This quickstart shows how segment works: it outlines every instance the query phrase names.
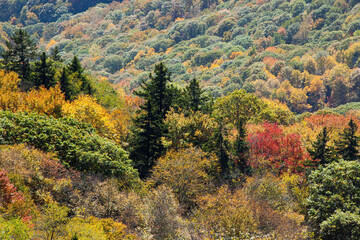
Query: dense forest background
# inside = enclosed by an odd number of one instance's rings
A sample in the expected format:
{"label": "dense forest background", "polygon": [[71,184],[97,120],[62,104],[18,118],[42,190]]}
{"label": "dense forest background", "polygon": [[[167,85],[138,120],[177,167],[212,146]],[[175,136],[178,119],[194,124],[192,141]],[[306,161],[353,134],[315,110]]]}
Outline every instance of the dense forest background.
{"label": "dense forest background", "polygon": [[360,170],[359,165],[360,115],[360,3],[356,0],[227,0],[166,0],[84,1],[0,0],[2,10],[0,20],[0,239],[97,239],[360,239]]}

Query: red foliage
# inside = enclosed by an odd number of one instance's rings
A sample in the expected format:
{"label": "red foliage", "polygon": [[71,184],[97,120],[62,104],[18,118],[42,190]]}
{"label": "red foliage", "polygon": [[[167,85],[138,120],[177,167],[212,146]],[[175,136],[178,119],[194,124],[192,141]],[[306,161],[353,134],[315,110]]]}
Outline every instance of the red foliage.
{"label": "red foliage", "polygon": [[251,152],[250,161],[251,166],[256,169],[271,169],[276,174],[280,174],[284,172],[298,173],[303,171],[310,160],[308,154],[301,145],[300,135],[295,133],[285,135],[282,128],[281,128],[276,124],[264,123],[263,126],[264,131],[259,131],[254,134],[249,135],[248,140]]}
{"label": "red foliage", "polygon": [[58,180],[63,179],[70,179],[73,181],[79,181],[80,179],[80,173],[75,170],[65,168],[61,163],[49,158],[45,158],[41,161],[40,168],[40,169],[44,177],[49,178],[53,178]]}
{"label": "red foliage", "polygon": [[17,192],[17,188],[12,184],[7,176],[7,173],[4,169],[0,171],[0,210],[1,210],[13,216],[14,217],[20,217],[22,220],[27,222],[31,220],[31,217],[27,208],[27,204],[25,199],[23,195],[19,192]]}

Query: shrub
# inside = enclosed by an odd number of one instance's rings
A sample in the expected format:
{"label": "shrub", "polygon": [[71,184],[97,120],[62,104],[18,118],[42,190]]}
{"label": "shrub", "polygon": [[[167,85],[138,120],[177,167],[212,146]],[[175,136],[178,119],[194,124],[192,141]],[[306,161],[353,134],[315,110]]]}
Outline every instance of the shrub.
{"label": "shrub", "polygon": [[113,142],[101,137],[95,133],[94,129],[88,125],[69,118],[62,118],[56,119],[33,113],[15,113],[0,111],[0,133],[2,137],[0,140],[0,144],[7,144],[26,143],[44,151],[51,152],[55,152],[64,163],[81,171],[88,171],[116,177],[123,179],[126,184],[137,176],[136,171],[131,167],[131,162],[128,158],[127,153]]}
{"label": "shrub", "polygon": [[213,176],[210,175],[210,172],[216,165],[217,160],[214,156],[206,154],[199,149],[190,148],[177,151],[171,150],[165,156],[160,158],[153,170],[151,181],[157,185],[163,184],[171,188],[181,204],[187,209],[195,206],[196,199],[200,196],[211,190]]}
{"label": "shrub", "polygon": [[359,193],[360,189],[360,166],[357,161],[348,161],[340,160],[337,162],[332,162],[325,167],[314,171],[309,177],[309,185],[310,195],[307,201],[307,215],[314,228],[316,234],[324,239],[356,239],[360,232],[355,230],[359,228],[359,214],[360,198]]}

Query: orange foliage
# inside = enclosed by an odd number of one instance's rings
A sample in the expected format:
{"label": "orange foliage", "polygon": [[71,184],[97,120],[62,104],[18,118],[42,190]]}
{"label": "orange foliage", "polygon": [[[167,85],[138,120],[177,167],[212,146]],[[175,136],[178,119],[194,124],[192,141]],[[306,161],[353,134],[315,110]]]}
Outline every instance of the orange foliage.
{"label": "orange foliage", "polygon": [[235,59],[236,57],[244,55],[244,53],[242,52],[232,52],[229,57],[231,60]]}
{"label": "orange foliage", "polygon": [[268,70],[271,69],[272,66],[278,61],[279,61],[278,59],[271,57],[265,57],[263,60],[263,62]]}
{"label": "orange foliage", "polygon": [[280,35],[285,36],[286,34],[286,29],[284,27],[280,27],[278,30],[278,32]]}
{"label": "orange foliage", "polygon": [[264,50],[267,51],[276,53],[277,52],[277,48],[273,47],[269,47]]}
{"label": "orange foliage", "polygon": [[48,50],[54,45],[57,43],[56,41],[52,39],[48,44],[46,47],[47,51]]}
{"label": "orange foliage", "polygon": [[61,109],[65,102],[65,98],[64,93],[62,93],[60,88],[60,84],[55,85],[57,86],[47,89],[45,87],[41,86],[38,90],[34,89],[27,93],[23,94],[22,105],[19,110],[24,111],[33,111],[42,114],[51,115],[57,117],[61,116]]}

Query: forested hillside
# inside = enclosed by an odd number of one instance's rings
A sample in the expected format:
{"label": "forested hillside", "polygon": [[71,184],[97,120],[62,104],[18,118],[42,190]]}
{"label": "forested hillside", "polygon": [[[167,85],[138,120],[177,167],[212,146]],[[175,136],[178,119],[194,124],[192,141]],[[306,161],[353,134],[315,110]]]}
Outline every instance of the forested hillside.
{"label": "forested hillside", "polygon": [[63,12],[56,22],[46,23],[37,10],[44,6],[40,4],[23,8],[28,13],[11,20],[2,24],[2,36],[5,40],[16,25],[21,24],[34,36],[42,48],[50,50],[57,45],[65,59],[71,59],[75,53],[89,70],[124,88],[128,93],[139,87],[139,83],[145,79],[156,63],[165,62],[173,74],[174,81],[183,86],[194,76],[216,97],[220,96],[241,88],[260,96],[278,99],[287,104],[294,112],[315,111],[325,106],[333,107],[347,102],[358,101],[357,81],[359,73],[352,71],[358,67],[359,6],[356,1],[320,1],[288,1],[284,0],[270,1],[227,1],[223,2],[211,1],[158,1],[136,1],[114,2],[109,5],[101,4],[82,13],[74,15],[70,12]]}
{"label": "forested hillside", "polygon": [[0,7],[6,11],[0,17],[0,147],[0,239],[92,240],[153,239],[360,239],[360,129],[360,3],[356,0],[238,0],[187,0],[63,1],[46,1],[0,0]]}

